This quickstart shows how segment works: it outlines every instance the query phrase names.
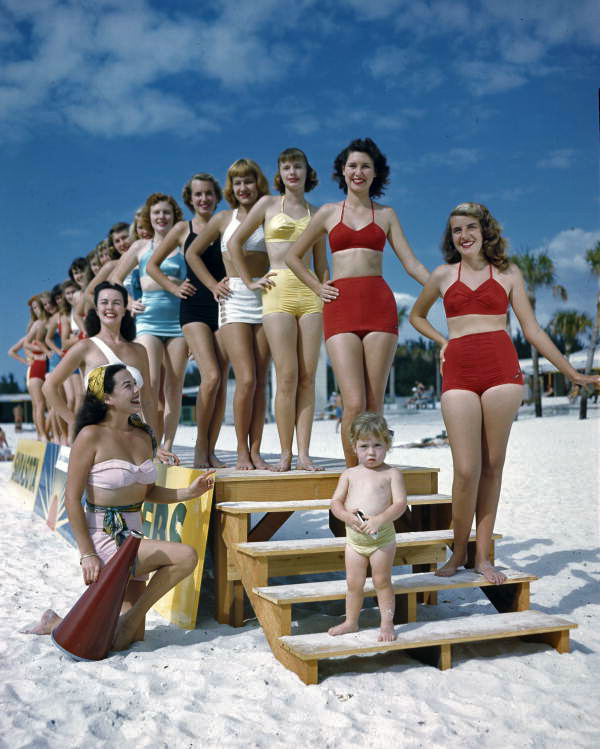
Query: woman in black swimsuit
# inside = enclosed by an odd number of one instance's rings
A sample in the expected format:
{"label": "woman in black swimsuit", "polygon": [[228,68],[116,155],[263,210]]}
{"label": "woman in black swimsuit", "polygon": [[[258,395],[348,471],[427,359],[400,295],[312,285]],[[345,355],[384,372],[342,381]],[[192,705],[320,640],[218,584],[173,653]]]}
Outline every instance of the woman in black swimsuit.
{"label": "woman in black swimsuit", "polygon": [[[166,290],[181,298],[180,322],[185,338],[200,372],[201,381],[196,402],[197,439],[195,448],[194,467],[222,467],[226,465],[218,460],[214,452],[225,409],[227,359],[218,339],[218,305],[211,291],[196,277],[186,259],[187,279],[195,288],[194,294],[188,294],[186,287],[176,286],[160,269],[160,264],[177,247],[183,245],[184,254],[191,243],[207,224],[222,197],[222,191],[216,179],[208,173],[197,173],[187,182],[182,193],[182,199],[195,216],[190,222],[180,221],[171,230],[154,252],[147,264],[147,273]],[[220,281],[226,274],[221,254],[220,239],[216,239],[201,255],[208,272]]]}

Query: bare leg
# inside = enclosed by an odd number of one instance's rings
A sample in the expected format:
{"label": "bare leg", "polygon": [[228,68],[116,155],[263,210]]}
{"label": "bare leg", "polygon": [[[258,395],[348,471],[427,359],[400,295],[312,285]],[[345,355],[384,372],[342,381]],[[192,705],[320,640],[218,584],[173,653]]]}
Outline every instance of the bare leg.
{"label": "bare leg", "polygon": [[358,463],[349,438],[349,428],[354,418],[365,410],[366,404],[366,390],[364,364],[364,352],[361,339],[353,333],[340,333],[329,338],[326,343],[327,351],[333,367],[336,379],[339,385],[343,404],[343,410],[341,422],[341,429],[342,443],[347,466],[353,466]]}
{"label": "bare leg", "polygon": [[467,547],[474,517],[481,471],[482,415],[481,401],[477,394],[466,390],[450,390],[441,395],[442,411],[453,459],[452,516],[454,539],[453,552],[448,562],[435,572],[440,576],[453,576],[459,567],[465,564],[467,557]]}
{"label": "bare leg", "polygon": [[209,428],[208,438],[209,440],[209,462],[212,467],[216,468],[225,467],[226,464],[221,461],[216,457],[215,450],[217,441],[224,418],[225,411],[228,380],[229,362],[220,338],[218,330],[214,338],[216,351],[220,368],[220,383],[216,398],[213,416]]}
{"label": "bare leg", "polygon": [[379,332],[367,333],[363,340],[365,368],[366,402],[367,410],[379,413],[383,412],[384,399],[387,382],[397,347],[397,336],[389,333]]}
{"label": "bare leg", "polygon": [[[131,609],[144,592],[146,585],[145,581],[131,579],[128,584],[121,609],[121,614],[125,613]],[[145,617],[143,618],[131,641],[143,641],[145,634]]]}
{"label": "bare leg", "polygon": [[262,325],[259,326],[253,326],[254,346],[254,356],[256,364],[256,387],[249,436],[250,454],[253,465],[257,469],[268,469],[269,465],[261,458],[260,449],[266,414],[266,389],[268,370],[271,356],[265,333]]}
{"label": "bare leg", "polygon": [[148,355],[150,378],[149,384],[154,401],[157,405],[157,420],[158,418],[157,428],[161,432],[156,434],[156,438],[159,444],[162,444],[163,429],[159,427],[163,420],[158,417],[158,413],[160,410],[159,403],[161,400],[161,369],[163,361],[164,348],[161,340],[154,336],[149,334],[144,334],[136,338],[136,341],[142,344],[146,349]]}
{"label": "bare leg", "polygon": [[300,318],[298,322],[298,382],[296,404],[296,428],[298,452],[297,469],[314,471],[323,470],[311,461],[309,454],[315,403],[315,376],[319,359],[322,329],[322,313],[311,313]]}
{"label": "bare leg", "polygon": [[32,399],[32,403],[33,417],[38,440],[48,442],[48,435],[45,426],[45,399],[42,390],[43,380],[36,378],[27,380],[27,387]]}
{"label": "bare leg", "polygon": [[112,649],[117,650],[122,650],[128,647],[134,640],[144,622],[145,615],[152,605],[179,582],[193,572],[198,560],[197,554],[193,548],[185,544],[149,540],[143,539],[140,544],[138,555],[137,572],[141,575],[149,572],[156,571],[142,593],[129,610],[120,617]]}
{"label": "bare leg", "polygon": [[381,620],[378,641],[388,642],[396,639],[393,622],[395,607],[395,596],[391,581],[391,574],[396,547],[395,542],[377,550],[369,558],[371,566],[373,583],[376,591]]}
{"label": "bare leg", "polygon": [[201,380],[196,402],[196,412],[197,434],[194,459],[194,468],[206,468],[211,466],[209,455],[209,432],[214,416],[219,391],[221,384],[221,366],[217,354],[214,335],[206,323],[194,322],[183,326],[184,335],[199,371]]}
{"label": "bare leg", "polygon": [[164,390],[165,406],[164,429],[164,448],[170,452],[172,449],[179,420],[185,371],[188,359],[188,347],[184,337],[175,337],[168,340],[164,346],[165,383]]}
{"label": "bare leg", "polygon": [[296,406],[298,379],[298,361],[297,350],[298,328],[295,317],[287,313],[273,313],[263,317],[263,325],[275,365],[276,377],[275,414],[280,444],[281,454],[279,463],[269,466],[270,470],[281,472],[290,471],[292,460],[292,446],[294,429],[296,418]]}
{"label": "bare leg", "polygon": [[235,429],[237,441],[237,458],[236,469],[241,470],[253,470],[255,466],[251,460],[248,437],[250,430],[256,386],[256,365],[254,357],[254,345],[252,325],[244,323],[228,323],[221,328],[219,333],[229,359],[233,367],[236,383],[233,404]]}
{"label": "bare leg", "polygon": [[347,542],[345,552],[345,560],[347,580],[346,609],[346,618],[342,624],[332,627],[327,631],[331,636],[335,636],[358,631],[359,617],[364,596],[364,585],[367,571],[368,559],[356,552]]}
{"label": "bare leg", "polygon": [[518,385],[506,384],[489,389],[482,394],[481,401],[483,416],[482,455],[482,467],[476,506],[476,542],[475,569],[493,584],[500,584],[506,581],[506,576],[491,565],[490,560],[491,542],[500,494],[503,467],[510,430],[522,399],[522,387]]}

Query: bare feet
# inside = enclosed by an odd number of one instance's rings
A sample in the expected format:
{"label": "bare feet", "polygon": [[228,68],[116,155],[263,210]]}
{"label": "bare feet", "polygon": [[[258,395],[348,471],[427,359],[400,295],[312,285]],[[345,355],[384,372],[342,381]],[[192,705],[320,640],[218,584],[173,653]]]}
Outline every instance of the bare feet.
{"label": "bare feet", "polygon": [[48,635],[62,622],[62,618],[54,611],[48,608],[42,615],[39,621],[27,626],[19,631],[19,633],[41,635]]}
{"label": "bare feet", "polygon": [[286,472],[291,470],[292,455],[291,452],[282,452],[280,459],[277,464],[271,464],[268,469],[275,472]]}
{"label": "bare feet", "polygon": [[251,460],[255,469],[260,470],[270,470],[271,468],[270,464],[263,460],[259,453],[254,453],[256,454],[251,453]]}
{"label": "bare feet", "polygon": [[249,453],[246,451],[238,451],[237,460],[235,468],[238,470],[255,470],[255,466],[250,457]]}
{"label": "bare feet", "polygon": [[349,633],[353,633],[358,631],[358,625],[350,623],[346,621],[341,624],[333,627],[328,630],[328,634],[332,636],[336,636]]}
{"label": "bare feet", "polygon": [[379,642],[390,642],[396,640],[397,637],[394,628],[393,623],[381,623],[378,639]]}
{"label": "bare feet", "polygon": [[502,572],[493,567],[489,561],[487,561],[480,564],[475,564],[474,571],[482,575],[491,583],[495,585],[500,585],[507,581],[507,577]]}
{"label": "bare feet", "polygon": [[116,631],[111,648],[112,651],[121,651],[126,649],[135,641],[140,639],[137,630],[138,625],[135,621],[131,622],[131,618],[127,613],[120,616],[118,622]]}
{"label": "bare feet", "polygon": [[305,456],[301,457],[299,456],[297,460],[296,466],[296,470],[304,470],[313,472],[324,471],[323,467],[315,465],[312,461],[309,456]]}
{"label": "bare feet", "polygon": [[216,454],[214,452],[209,455],[208,461],[211,468],[222,468],[227,467],[227,464],[217,458]]}
{"label": "bare feet", "polygon": [[441,577],[450,577],[456,574],[458,570],[458,568],[464,566],[466,562],[466,558],[462,558],[462,562],[457,560],[453,553],[449,560],[441,567],[436,570],[434,574]]}

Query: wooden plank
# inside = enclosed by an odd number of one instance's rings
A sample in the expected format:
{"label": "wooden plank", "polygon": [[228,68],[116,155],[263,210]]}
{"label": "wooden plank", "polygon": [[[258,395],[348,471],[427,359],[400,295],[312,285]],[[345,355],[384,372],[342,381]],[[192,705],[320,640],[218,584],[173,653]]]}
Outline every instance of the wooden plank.
{"label": "wooden plank", "polygon": [[248,541],[253,542],[258,542],[270,540],[276,532],[289,518],[294,513],[290,512],[273,512],[263,516],[263,517],[250,531],[248,535]]}
{"label": "wooden plank", "polygon": [[[300,658],[310,660],[332,657],[452,644],[537,635],[547,636],[561,631],[565,632],[578,626],[574,623],[556,616],[533,610],[522,612],[487,615],[477,615],[433,622],[409,623],[396,628],[397,640],[390,643],[377,642],[378,630],[373,629],[336,637],[323,633],[281,637],[282,646]],[[564,648],[565,637],[549,637],[556,649]]]}
{"label": "wooden plank", "polygon": [[[276,604],[282,605],[345,599],[346,593],[346,581],[342,579],[262,587],[256,588],[254,592],[261,597]],[[439,591],[462,588],[477,587],[487,587],[492,585],[481,575],[469,570],[459,570],[455,576],[449,578],[437,577],[433,573],[401,574],[392,575],[392,585],[396,594],[434,590]],[[525,574],[517,570],[502,569],[508,580],[504,586],[508,587],[516,583],[528,583],[537,579],[534,575]],[[365,598],[375,596],[376,592],[371,578],[367,578],[364,589]]]}
{"label": "wooden plank", "polygon": [[[312,499],[310,500],[272,501],[258,502],[221,502],[216,506],[219,511],[233,514],[301,511],[329,510],[331,499]],[[442,494],[421,494],[407,497],[409,506],[423,506],[451,504],[452,499],[450,495]]]}
{"label": "wooden plank", "polygon": [[[255,543],[240,543],[236,545],[237,551],[244,555],[253,557],[266,556],[281,556],[298,554],[309,555],[345,548],[346,537],[328,537],[326,538],[312,538],[281,541],[271,541]],[[396,542],[399,547],[405,548],[413,546],[434,545],[446,545],[453,542],[453,530],[438,530],[434,531],[403,533],[396,534]],[[493,533],[493,540],[502,538],[501,534]],[[475,531],[471,531],[470,541],[475,541]]]}

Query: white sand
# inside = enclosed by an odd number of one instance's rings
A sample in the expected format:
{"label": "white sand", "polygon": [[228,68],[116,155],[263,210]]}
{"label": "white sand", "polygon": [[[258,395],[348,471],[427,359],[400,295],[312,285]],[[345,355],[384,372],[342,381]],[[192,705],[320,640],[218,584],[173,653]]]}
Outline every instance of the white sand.
{"label": "white sand", "polygon": [[[496,548],[499,564],[540,576],[532,586],[532,608],[574,620],[580,627],[571,633],[572,653],[560,655],[546,645],[511,640],[454,647],[452,669],[442,673],[399,653],[321,664],[319,685],[307,687],[273,658],[255,619],[239,630],[217,624],[210,616],[211,597],[203,592],[198,629],[188,632],[169,625],[156,614],[149,615],[146,641],[98,663],[76,663],[55,651],[48,638],[15,633],[49,605],[65,613],[83,590],[76,552],[17,500],[6,485],[11,464],[0,464],[3,511],[0,533],[2,556],[0,571],[3,611],[0,623],[0,747],[93,747],[118,746],[186,748],[207,747],[432,747],[591,747],[600,744],[599,696],[600,632],[598,525],[598,434],[600,410],[594,408],[588,421],[578,422],[576,412],[542,419],[522,418],[513,427],[496,529],[505,535]],[[494,613],[486,598],[476,589],[441,594],[438,607],[419,607],[419,619],[435,620],[477,613]],[[392,450],[391,462],[440,467],[440,491],[448,491],[452,480],[449,447]],[[397,442],[409,442],[440,433],[439,411],[391,416]],[[296,608],[294,617],[302,631],[324,631],[343,609],[331,605],[325,610]],[[285,525],[278,537],[327,534],[325,514],[312,513]],[[316,422],[312,447],[314,455],[342,456],[332,422]],[[277,441],[273,425],[266,426],[264,451],[276,451]],[[365,609],[362,625],[376,626],[377,610]],[[191,444],[194,430],[181,428],[176,443]],[[220,446],[233,448],[233,430],[226,426]]]}

